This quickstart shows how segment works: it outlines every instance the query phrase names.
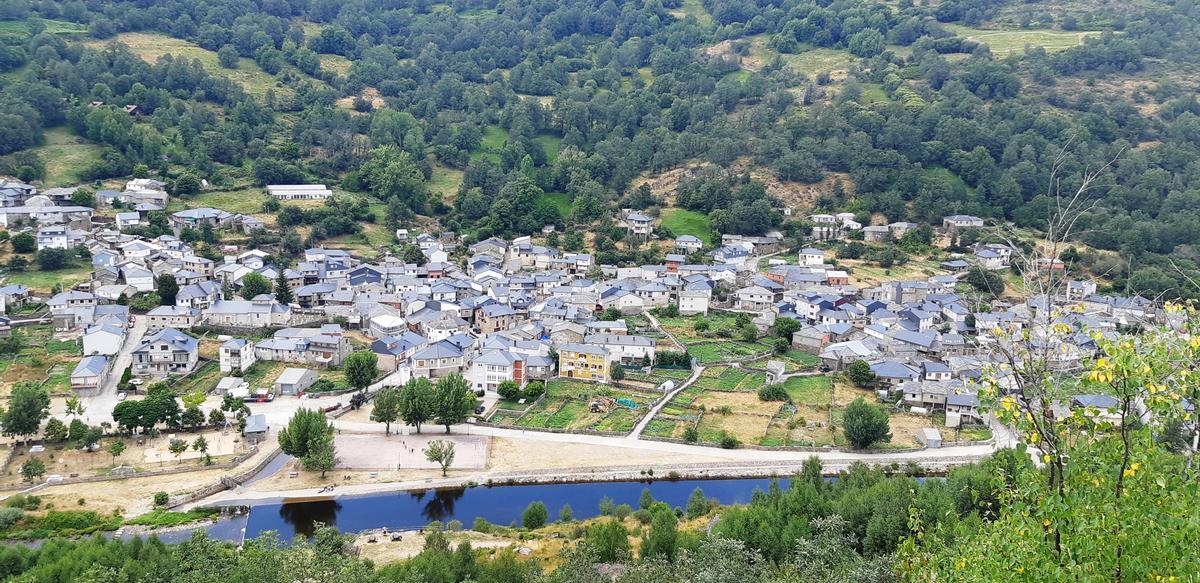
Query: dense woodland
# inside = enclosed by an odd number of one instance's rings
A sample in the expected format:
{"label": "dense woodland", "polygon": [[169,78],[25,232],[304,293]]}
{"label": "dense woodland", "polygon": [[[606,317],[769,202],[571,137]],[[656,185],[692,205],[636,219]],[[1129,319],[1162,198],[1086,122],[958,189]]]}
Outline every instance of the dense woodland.
{"label": "dense woodland", "polygon": [[[993,0],[887,5],[872,1],[707,2],[711,20],[673,15],[676,2],[553,1],[453,3],[301,1],[106,2],[6,1],[1,18],[29,25],[1,29],[0,171],[37,180],[46,163],[27,151],[41,142],[43,128],[67,124],[78,134],[106,146],[106,154],[84,176],[96,179],[129,175],[140,163],[169,177],[192,172],[216,184],[324,181],[389,202],[387,222],[432,214],[446,227],[476,236],[529,234],[548,222],[582,224],[608,220],[615,205],[629,201],[633,178],[704,160],[724,169],[740,159],[786,180],[815,181],[830,172],[847,173],[850,186],[816,200],[817,208],[879,214],[889,220],[937,221],[947,213],[971,213],[1035,229],[1044,222],[1055,190],[1072,191],[1082,171],[1112,165],[1091,192],[1097,206],[1079,223],[1078,240],[1134,260],[1093,265],[1122,291],[1180,294],[1175,269],[1196,270],[1200,191],[1200,106],[1184,83],[1160,78],[1125,95],[1074,88],[1149,79],[1149,70],[1186,69],[1197,60],[1197,9],[1192,2],[1142,3],[1080,20],[1030,8],[1021,24],[1104,30],[1078,47],[1052,53],[1033,47],[1022,56],[1001,57],[947,30],[947,24],[977,24],[1012,6]],[[224,64],[248,57],[280,81],[260,98],[189,60],[165,57],[150,65],[119,44],[90,48],[50,31],[40,18],[83,24],[93,40],[131,31],[158,31],[218,52]],[[712,213],[719,232],[758,233],[781,224],[780,202],[741,177],[716,174],[679,199],[682,207]],[[819,47],[845,49],[857,57],[847,80],[833,81],[825,71],[806,76],[774,58],[756,71],[739,71],[733,56],[746,52],[751,34],[785,56]],[[466,178],[452,202],[429,194],[432,164],[464,169]],[[495,155],[473,157],[488,126],[503,127],[509,137]],[[355,228],[317,213],[305,219],[331,237]],[[321,66],[322,53],[353,59],[345,76]],[[567,193],[572,211],[564,217],[540,193]],[[562,151],[551,159],[537,141],[542,135],[561,139]],[[732,53],[721,56],[698,50],[728,40]],[[142,115],[131,119],[119,107],[136,103]],[[367,88],[378,90],[382,104],[360,96]],[[353,111],[335,102],[354,95]],[[865,98],[877,86],[883,98]],[[634,196],[648,207],[660,201]]]}

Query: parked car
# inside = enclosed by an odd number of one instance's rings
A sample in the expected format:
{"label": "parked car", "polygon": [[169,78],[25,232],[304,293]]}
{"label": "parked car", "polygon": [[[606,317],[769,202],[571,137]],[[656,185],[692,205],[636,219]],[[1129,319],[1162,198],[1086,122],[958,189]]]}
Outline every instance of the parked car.
{"label": "parked car", "polygon": [[123,392],[119,392],[117,395],[117,400],[120,401],[124,401],[127,397],[127,393]]}

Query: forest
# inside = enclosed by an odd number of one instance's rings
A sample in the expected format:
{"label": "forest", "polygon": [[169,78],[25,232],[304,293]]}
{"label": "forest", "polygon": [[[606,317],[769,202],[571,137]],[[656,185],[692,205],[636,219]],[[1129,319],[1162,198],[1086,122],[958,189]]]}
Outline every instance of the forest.
{"label": "forest", "polygon": [[[1196,62],[1197,10],[1192,2],[1122,4],[1111,13],[1065,14],[998,0],[886,4],[870,0],[713,1],[684,7],[676,1],[398,1],[386,2],[319,0],[102,2],[13,0],[0,13],[0,172],[35,181],[45,177],[48,160],[37,154],[47,129],[62,128],[103,149],[78,175],[89,182],[148,170],[169,179],[200,175],[217,188],[320,180],[387,205],[374,219],[392,224],[424,217],[474,238],[532,233],[546,223],[604,226],[616,206],[632,203],[658,211],[668,200],[635,195],[635,180],[691,164],[715,169],[677,194],[678,207],[710,214],[716,232],[758,233],[781,226],[784,202],[761,187],[765,179],[809,184],[836,174],[839,186],[810,201],[816,210],[847,211],[885,220],[934,221],[953,213],[973,214],[1035,230],[1042,225],[1058,191],[1071,192],[1083,170],[1107,169],[1095,184],[1074,238],[1092,248],[1121,254],[1084,256],[1085,266],[1111,280],[1116,290],[1155,295],[1192,295],[1176,282],[1197,270],[1200,107],[1185,76],[1167,76]],[[954,31],[985,23],[1092,31],[1076,46],[1051,52],[1035,45],[1002,55]],[[178,38],[217,55],[222,72],[169,52],[150,63],[119,40],[134,32]],[[844,76],[789,66],[789,61],[826,49],[849,57]],[[227,79],[223,70],[256,68],[273,83],[253,87]],[[318,238],[355,230],[353,225],[313,212]],[[462,183],[441,191],[430,187],[435,168],[462,171]],[[367,203],[340,202],[362,216]],[[570,206],[559,209],[549,195],[565,196]]]}

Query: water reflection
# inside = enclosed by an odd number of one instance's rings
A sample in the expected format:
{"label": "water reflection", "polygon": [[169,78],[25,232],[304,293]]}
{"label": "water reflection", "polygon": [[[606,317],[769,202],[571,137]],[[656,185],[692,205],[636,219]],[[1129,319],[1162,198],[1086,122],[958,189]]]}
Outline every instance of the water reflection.
{"label": "water reflection", "polygon": [[294,533],[307,537],[313,534],[318,523],[328,526],[337,526],[337,516],[342,507],[341,503],[335,500],[324,500],[307,502],[291,503],[279,505],[279,515],[283,522],[291,526]]}
{"label": "water reflection", "polygon": [[[433,497],[423,505],[421,513],[427,522],[438,521],[447,522],[455,516],[455,503],[465,495],[465,489],[445,489],[433,491]],[[426,491],[413,492],[409,494],[419,503],[426,495]]]}

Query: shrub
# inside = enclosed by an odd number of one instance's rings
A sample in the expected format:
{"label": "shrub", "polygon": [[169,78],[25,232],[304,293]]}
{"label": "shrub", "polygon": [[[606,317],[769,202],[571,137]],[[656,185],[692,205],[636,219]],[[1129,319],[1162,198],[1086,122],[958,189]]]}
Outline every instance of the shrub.
{"label": "shrub", "polygon": [[23,509],[12,507],[6,507],[4,508],[0,508],[0,530],[6,530],[10,528],[20,520],[24,515]]}
{"label": "shrub", "polygon": [[728,449],[734,449],[740,446],[740,442],[737,438],[733,436],[728,434],[724,434],[721,438],[719,443],[721,448]]}
{"label": "shrub", "polygon": [[694,427],[689,427],[684,430],[683,435],[683,440],[687,442],[692,443],[698,441],[699,437],[698,430]]}
{"label": "shrub", "polygon": [[435,531],[442,531],[444,527],[443,523],[440,521],[431,521],[426,527],[427,530]]}
{"label": "shrub", "polygon": [[153,494],[153,502],[155,506],[165,506],[169,501],[169,494],[164,491],[160,491]]}
{"label": "shrub", "polygon": [[463,525],[461,521],[455,519],[448,522],[446,528],[450,531],[462,531]]}
{"label": "shrub", "polygon": [[5,507],[18,508],[28,511],[39,509],[41,502],[40,497],[31,495],[16,494],[5,501]]}
{"label": "shrub", "polygon": [[474,521],[472,526],[472,530],[478,532],[483,533],[487,533],[491,532],[492,528],[492,524],[482,517],[476,517]]}
{"label": "shrub", "polygon": [[644,525],[650,523],[652,519],[652,515],[650,511],[645,509],[639,509],[633,513],[633,517],[640,523]]}
{"label": "shrub", "polygon": [[772,385],[765,385],[759,389],[758,396],[761,401],[788,401],[789,397],[783,386],[779,384],[774,384]]}
{"label": "shrub", "polygon": [[627,504],[621,504],[616,507],[614,512],[614,516],[618,519],[622,521],[627,518],[633,513],[633,509],[631,505]]}

